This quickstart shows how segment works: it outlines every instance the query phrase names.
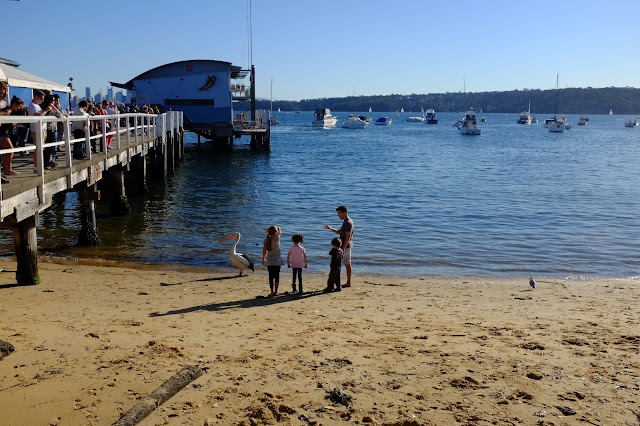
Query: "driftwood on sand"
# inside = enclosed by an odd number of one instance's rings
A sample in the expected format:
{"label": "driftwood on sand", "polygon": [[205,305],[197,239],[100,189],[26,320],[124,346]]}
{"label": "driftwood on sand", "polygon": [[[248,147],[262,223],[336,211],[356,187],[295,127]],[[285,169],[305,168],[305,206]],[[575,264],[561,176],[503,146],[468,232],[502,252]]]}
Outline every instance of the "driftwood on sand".
{"label": "driftwood on sand", "polygon": [[154,411],[158,407],[168,400],[188,384],[205,373],[199,366],[187,366],[166,381],[159,387],[146,397],[141,400],[128,411],[121,416],[112,426],[129,426],[136,425]]}

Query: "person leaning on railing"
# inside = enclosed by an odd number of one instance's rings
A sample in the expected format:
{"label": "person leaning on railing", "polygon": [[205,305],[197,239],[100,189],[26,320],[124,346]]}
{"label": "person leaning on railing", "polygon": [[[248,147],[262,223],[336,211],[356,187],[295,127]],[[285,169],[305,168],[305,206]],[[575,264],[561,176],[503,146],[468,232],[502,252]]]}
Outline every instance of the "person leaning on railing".
{"label": "person leaning on railing", "polygon": [[[3,123],[0,127],[0,148],[5,149],[12,149],[13,145],[10,137],[15,124],[11,123]],[[10,183],[4,176],[7,175],[15,175],[19,173],[12,168],[13,151],[2,155],[3,175],[2,183]],[[6,114],[17,115],[16,112],[23,108],[24,103],[21,99],[14,96],[9,107],[6,107],[0,110],[0,115],[8,115]]]}
{"label": "person leaning on railing", "polygon": [[[28,108],[29,114],[31,116],[43,116],[47,114],[52,107],[50,104],[44,111],[39,105],[43,103],[45,95],[44,92],[36,88],[33,92],[33,99]],[[37,128],[38,124],[36,121],[31,124],[31,132],[34,144],[36,142]],[[37,150],[34,150],[34,171],[38,172],[37,163]],[[46,135],[47,131],[47,124],[42,122],[42,127],[43,135]]]}
{"label": "person leaning on railing", "polygon": [[[71,131],[74,139],[82,139],[86,138],[85,126],[86,120],[74,120],[71,125]],[[87,159],[86,150],[86,140],[81,142],[75,142],[73,146],[73,159]],[[74,116],[88,117],[90,115],[87,112],[88,104],[84,100],[79,102],[72,114]]]}

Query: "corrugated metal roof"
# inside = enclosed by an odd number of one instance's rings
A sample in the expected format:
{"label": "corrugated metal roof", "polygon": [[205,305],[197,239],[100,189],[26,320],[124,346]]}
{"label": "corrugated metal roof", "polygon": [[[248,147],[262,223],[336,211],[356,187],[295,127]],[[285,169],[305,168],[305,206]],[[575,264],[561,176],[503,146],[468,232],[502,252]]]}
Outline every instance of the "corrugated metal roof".
{"label": "corrugated metal roof", "polygon": [[25,72],[20,70],[16,67],[0,61],[0,81],[7,81],[9,86],[33,88],[34,89],[45,89],[63,92],[70,92],[71,90],[68,86],[53,82],[45,79]]}

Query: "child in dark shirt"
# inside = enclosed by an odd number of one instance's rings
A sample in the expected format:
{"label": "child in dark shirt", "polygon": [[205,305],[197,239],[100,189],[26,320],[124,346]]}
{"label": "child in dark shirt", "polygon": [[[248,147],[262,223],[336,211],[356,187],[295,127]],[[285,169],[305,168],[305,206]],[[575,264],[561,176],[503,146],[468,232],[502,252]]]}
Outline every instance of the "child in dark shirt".
{"label": "child in dark shirt", "polygon": [[341,291],[340,277],[342,260],[342,256],[343,252],[341,248],[342,242],[340,238],[334,238],[331,242],[333,247],[329,254],[331,256],[330,271],[327,286],[323,291],[326,293],[334,291]]}

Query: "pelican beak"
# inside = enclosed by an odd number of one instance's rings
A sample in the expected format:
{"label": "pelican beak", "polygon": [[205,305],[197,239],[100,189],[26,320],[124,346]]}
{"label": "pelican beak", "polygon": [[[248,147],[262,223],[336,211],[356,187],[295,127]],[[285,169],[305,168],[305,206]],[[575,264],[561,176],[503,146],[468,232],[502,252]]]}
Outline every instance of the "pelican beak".
{"label": "pelican beak", "polygon": [[233,235],[229,235],[229,236],[224,238],[219,241],[220,242],[231,240],[236,238],[236,234],[231,234]]}

